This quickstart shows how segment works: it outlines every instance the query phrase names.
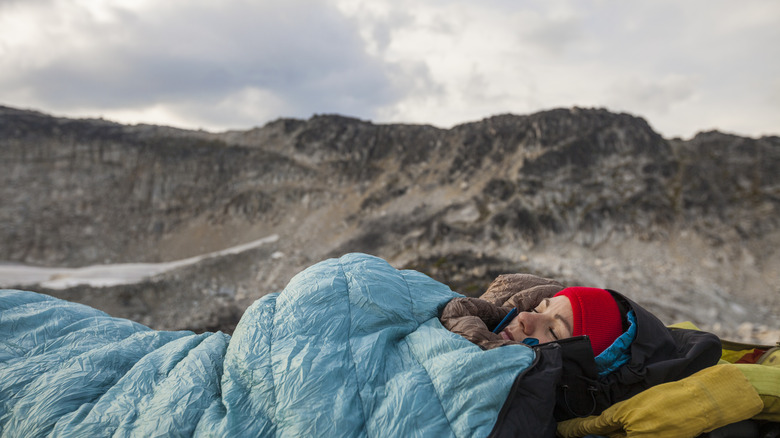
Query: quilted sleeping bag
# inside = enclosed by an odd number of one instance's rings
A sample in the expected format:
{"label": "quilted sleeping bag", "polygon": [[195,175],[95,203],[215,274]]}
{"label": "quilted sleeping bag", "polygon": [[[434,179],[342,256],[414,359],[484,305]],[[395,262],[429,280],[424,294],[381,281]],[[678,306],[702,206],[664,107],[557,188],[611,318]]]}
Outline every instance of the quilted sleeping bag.
{"label": "quilted sleeping bag", "polygon": [[[246,310],[232,337],[225,334],[157,331],[127,320],[114,318],[89,307],[30,292],[11,290],[0,290],[0,435],[5,437],[72,436],[488,436],[517,377],[533,365],[536,353],[528,347],[517,345],[486,351],[442,327],[436,316],[446,303],[459,294],[418,272],[396,270],[381,259],[362,254],[353,254],[321,262],[299,273],[282,292],[265,296]],[[539,431],[526,430],[530,437]]]}

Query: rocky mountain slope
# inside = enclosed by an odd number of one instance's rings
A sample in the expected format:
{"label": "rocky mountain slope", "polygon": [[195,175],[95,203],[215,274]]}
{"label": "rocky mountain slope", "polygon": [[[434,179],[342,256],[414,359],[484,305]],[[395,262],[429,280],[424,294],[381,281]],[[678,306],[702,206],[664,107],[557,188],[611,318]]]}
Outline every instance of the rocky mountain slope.
{"label": "rocky mountain slope", "polygon": [[382,125],[329,114],[305,120],[280,119],[257,129],[216,134],[145,125],[127,126],[100,120],[65,119],[0,106],[0,262],[73,267],[97,264],[175,261],[278,235],[277,239],[258,247],[167,271],[134,284],[105,287],[83,285],[55,291],[35,284],[12,284],[100,307],[115,315],[133,318],[157,328],[231,329],[247,305],[264,294],[280,290],[295,273],[321,259],[356,250],[376,254],[398,267],[420,269],[463,293],[477,296],[496,275],[507,272],[530,272],[573,284],[609,287],[626,293],[656,312],[666,323],[689,320],[727,337],[768,342],[780,334],[780,214],[780,137],[747,138],[716,132],[702,133],[689,140],[661,138],[643,119],[599,109],[559,109],[525,116],[502,115],[444,130],[422,125]]}

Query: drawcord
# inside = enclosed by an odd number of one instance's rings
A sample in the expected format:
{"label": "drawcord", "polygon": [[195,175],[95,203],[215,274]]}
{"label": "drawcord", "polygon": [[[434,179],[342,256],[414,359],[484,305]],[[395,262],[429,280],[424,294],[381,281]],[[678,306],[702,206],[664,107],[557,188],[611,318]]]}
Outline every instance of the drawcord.
{"label": "drawcord", "polygon": [[518,311],[517,307],[513,308],[510,311],[492,331],[492,332],[497,334],[501,332],[505,327],[509,325],[513,318],[517,316],[519,312]]}
{"label": "drawcord", "polygon": [[582,415],[577,413],[570,407],[567,395],[567,393],[569,386],[565,384],[560,386],[562,387],[564,393],[563,395],[565,404],[570,413],[574,414],[577,417],[585,417],[593,415],[596,409],[596,403],[595,393],[597,392],[597,388],[593,386],[589,386],[587,389],[591,396],[592,400],[592,407],[590,411],[586,414]]}

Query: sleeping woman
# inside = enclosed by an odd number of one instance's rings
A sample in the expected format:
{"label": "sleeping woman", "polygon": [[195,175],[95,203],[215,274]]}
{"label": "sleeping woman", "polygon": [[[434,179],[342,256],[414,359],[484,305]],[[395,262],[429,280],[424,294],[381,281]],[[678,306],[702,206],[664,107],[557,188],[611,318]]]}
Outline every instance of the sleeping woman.
{"label": "sleeping woman", "polygon": [[564,287],[558,282],[526,274],[511,274],[498,277],[480,298],[461,297],[451,300],[443,309],[440,319],[445,327],[487,350],[507,345],[523,344],[536,348],[538,355],[553,350],[561,354],[563,367],[557,390],[555,417],[558,421],[574,417],[597,414],[612,404],[630,397],[654,385],[681,379],[718,362],[721,352],[720,341],[714,334],[699,331],[667,328],[659,319],[633,301],[615,291],[588,287]]}

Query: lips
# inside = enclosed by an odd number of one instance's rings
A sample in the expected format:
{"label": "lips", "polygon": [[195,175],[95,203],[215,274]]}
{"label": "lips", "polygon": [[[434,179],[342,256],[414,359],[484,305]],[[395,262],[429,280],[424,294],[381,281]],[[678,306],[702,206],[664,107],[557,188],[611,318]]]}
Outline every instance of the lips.
{"label": "lips", "polygon": [[510,332],[508,330],[504,330],[500,332],[501,337],[505,340],[509,340],[514,341],[514,339]]}

